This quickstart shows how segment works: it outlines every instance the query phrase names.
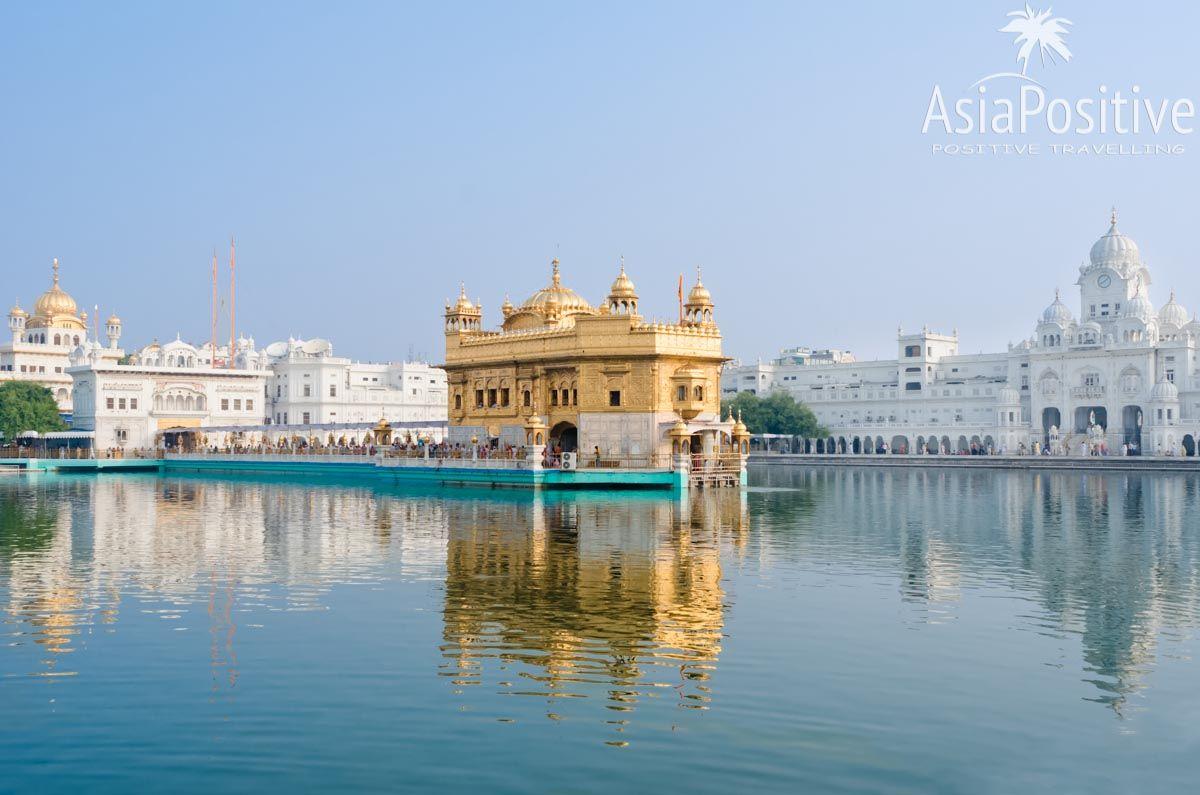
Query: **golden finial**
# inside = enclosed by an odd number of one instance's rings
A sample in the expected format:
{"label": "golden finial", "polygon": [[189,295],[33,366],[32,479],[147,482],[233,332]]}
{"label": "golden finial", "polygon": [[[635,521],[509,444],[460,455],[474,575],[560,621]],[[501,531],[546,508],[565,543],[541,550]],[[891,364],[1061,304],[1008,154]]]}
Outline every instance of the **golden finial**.
{"label": "golden finial", "polygon": [[557,256],[552,259],[552,282],[554,286],[559,286],[561,282],[560,271],[560,267],[559,269],[560,262]]}
{"label": "golden finial", "polygon": [[625,273],[625,269],[624,265],[625,261],[623,254],[619,257],[620,267],[620,273],[623,274]]}
{"label": "golden finial", "polygon": [[701,274],[701,268],[698,264],[696,268],[697,278],[697,283],[698,285],[702,283]]}
{"label": "golden finial", "polygon": [[465,281],[460,281],[460,298],[466,298],[465,287]]}

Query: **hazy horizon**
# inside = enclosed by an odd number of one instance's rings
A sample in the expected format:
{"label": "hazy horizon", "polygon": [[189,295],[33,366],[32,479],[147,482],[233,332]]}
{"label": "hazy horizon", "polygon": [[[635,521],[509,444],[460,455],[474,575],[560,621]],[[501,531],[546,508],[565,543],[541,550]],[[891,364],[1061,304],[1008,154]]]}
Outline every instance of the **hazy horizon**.
{"label": "hazy horizon", "polygon": [[[1200,279],[1186,243],[1193,217],[1183,193],[1200,172],[1190,136],[1183,155],[1150,157],[936,157],[920,129],[933,84],[959,94],[984,73],[1015,68],[1012,36],[997,32],[1018,2],[866,4],[852,15],[834,5],[669,3],[563,7],[552,4],[355,5],[351,14],[313,3],[8,7],[3,11],[6,180],[0,245],[9,296],[28,308],[49,283],[51,258],[60,257],[62,286],[86,309],[122,315],[126,350],[179,334],[197,343],[209,339],[210,259],[217,249],[224,297],[230,234],[238,240],[238,329],[263,344],[290,336],[330,338],[338,354],[366,360],[442,359],[442,306],[464,280],[493,328],[506,292],[517,304],[547,281],[551,257],[561,257],[563,280],[595,304],[606,295],[622,254],[649,317],[673,318],[678,275],[690,286],[699,265],[714,298],[727,354],[751,362],[797,345],[850,349],[861,360],[894,356],[896,327],[959,330],[962,353],[994,351],[1027,336],[1057,287],[1077,314],[1077,268],[1117,205],[1121,229],[1137,241],[1154,277],[1150,298],[1161,307],[1173,287],[1190,312],[1200,307]],[[1200,9],[1184,5],[1130,14],[1126,4],[1054,2],[1054,12],[1072,20],[1070,63],[1031,63],[1031,73],[1057,94],[1080,95],[1138,84],[1147,97],[1200,97],[1192,36]]]}

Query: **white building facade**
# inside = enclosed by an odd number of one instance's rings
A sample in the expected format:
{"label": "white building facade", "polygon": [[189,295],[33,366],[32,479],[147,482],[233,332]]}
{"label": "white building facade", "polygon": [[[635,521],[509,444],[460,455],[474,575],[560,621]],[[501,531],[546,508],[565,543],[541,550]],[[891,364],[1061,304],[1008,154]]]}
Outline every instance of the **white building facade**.
{"label": "white building facade", "polygon": [[1151,278],[1134,241],[1118,230],[1114,211],[1109,231],[1094,244],[1076,279],[1080,294],[1079,319],[1057,295],[1035,323],[1033,336],[1001,353],[960,355],[958,333],[898,332],[896,359],[865,362],[788,361],[784,356],[772,363],[727,367],[722,376],[722,392],[727,398],[741,391],[785,390],[810,407],[830,435],[802,442],[808,452],[958,453],[974,449],[1012,453],[1045,449],[1068,454],[1095,452],[1196,456],[1200,431],[1200,373],[1197,360],[1200,325],[1172,296],[1157,312],[1148,296]]}
{"label": "white building facade", "polygon": [[117,346],[122,330],[122,321],[114,315],[109,317],[104,328],[108,344],[102,346],[89,335],[87,311],[80,312],[74,299],[59,286],[59,264],[56,258],[52,266],[52,285],[36,301],[31,315],[18,304],[12,307],[7,317],[10,339],[0,343],[0,381],[15,380],[29,381],[47,387],[53,394],[60,413],[69,416],[73,410],[72,377],[66,372],[71,365],[71,354],[81,348],[96,349],[96,356],[102,361],[115,364],[125,353]]}
{"label": "white building facade", "polygon": [[394,425],[430,422],[425,430],[439,440],[448,417],[446,372],[421,362],[365,363],[335,356],[331,342],[321,339],[289,341],[270,344],[265,350],[271,374],[268,384],[269,422],[279,425],[297,425],[374,422],[383,419]]}
{"label": "white building facade", "polygon": [[178,338],[164,344],[155,341],[130,355],[127,364],[121,364],[94,345],[82,345],[71,355],[66,377],[73,380],[76,395],[73,429],[94,432],[95,448],[158,449],[174,433],[200,430],[208,445],[223,447],[234,440],[296,434],[308,439],[315,426],[338,426],[337,434],[357,440],[364,434],[345,430],[347,425],[373,426],[382,418],[412,436],[442,441],[447,415],[445,371],[422,363],[368,364],[333,356],[332,344],[324,340],[276,342],[259,351],[250,337],[235,340],[232,367],[224,366],[229,360],[229,346],[193,345]]}
{"label": "white building facade", "polygon": [[[260,426],[263,422],[265,383],[269,373],[262,370],[217,369],[209,367],[142,365],[122,365],[82,355],[68,371],[74,382],[75,407],[73,429],[94,432],[94,446],[98,449],[154,449],[162,446],[164,435],[182,429],[201,429],[209,427]],[[227,432],[213,433],[207,443],[225,446]]]}

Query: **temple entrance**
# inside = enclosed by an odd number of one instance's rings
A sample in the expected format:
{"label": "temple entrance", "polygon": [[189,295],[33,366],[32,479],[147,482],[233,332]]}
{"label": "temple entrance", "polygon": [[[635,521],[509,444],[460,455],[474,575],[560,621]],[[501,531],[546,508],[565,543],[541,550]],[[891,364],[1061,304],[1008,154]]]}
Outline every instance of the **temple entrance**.
{"label": "temple entrance", "polygon": [[1196,457],[1196,442],[1194,437],[1190,434],[1183,436],[1182,443],[1186,457]]}
{"label": "temple entrance", "polygon": [[1108,424],[1106,409],[1102,406],[1080,406],[1075,411],[1075,416],[1074,433],[1086,433],[1093,422],[1101,427],[1106,429]]}
{"label": "temple entrance", "polygon": [[560,448],[561,452],[575,452],[578,448],[578,430],[574,424],[567,422],[560,422],[551,428],[549,441],[551,449]]}
{"label": "temple entrance", "polygon": [[1123,406],[1122,413],[1122,437],[1123,443],[1129,445],[1129,455],[1139,454],[1141,447],[1141,435],[1142,413],[1140,406]]}
{"label": "temple entrance", "polygon": [[1043,444],[1049,446],[1051,442],[1051,428],[1056,428],[1060,433],[1062,430],[1061,413],[1059,409],[1055,407],[1048,407],[1043,410],[1042,418]]}

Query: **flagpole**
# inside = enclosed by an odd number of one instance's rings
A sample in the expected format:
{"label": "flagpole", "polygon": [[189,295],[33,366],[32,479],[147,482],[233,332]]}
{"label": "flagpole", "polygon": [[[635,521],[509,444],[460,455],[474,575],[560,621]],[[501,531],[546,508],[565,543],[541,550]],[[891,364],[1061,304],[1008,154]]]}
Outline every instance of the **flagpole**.
{"label": "flagpole", "polygon": [[678,285],[678,298],[679,324],[682,325],[684,320],[683,297],[683,275],[682,272],[679,276]]}
{"label": "flagpole", "polygon": [[218,315],[218,284],[217,286],[218,270],[217,253],[214,247],[212,262],[212,294],[211,317],[211,337],[210,368],[216,369],[216,347]]}
{"label": "flagpole", "polygon": [[227,369],[233,369],[235,338],[236,310],[236,279],[235,256],[235,241],[231,235],[230,266],[231,279],[230,286],[230,336],[229,349],[227,359]]}

